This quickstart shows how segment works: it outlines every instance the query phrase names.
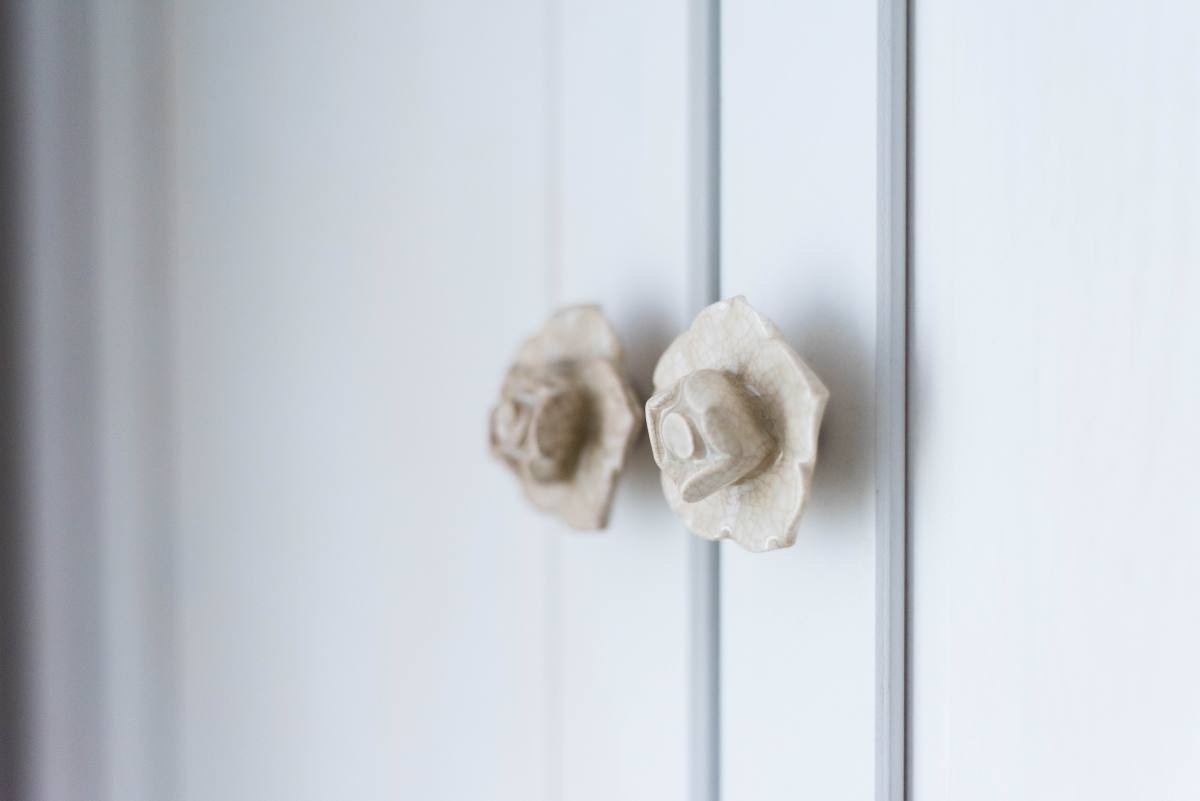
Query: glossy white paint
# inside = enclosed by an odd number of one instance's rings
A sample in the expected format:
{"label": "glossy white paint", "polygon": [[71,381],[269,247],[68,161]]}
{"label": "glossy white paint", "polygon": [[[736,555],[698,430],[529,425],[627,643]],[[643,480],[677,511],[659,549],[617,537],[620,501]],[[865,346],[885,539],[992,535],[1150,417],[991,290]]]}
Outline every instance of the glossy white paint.
{"label": "glossy white paint", "polygon": [[1200,416],[1200,82],[1197,70],[1200,10],[1180,2],[1059,4],[1030,1],[983,4],[920,0],[914,8],[912,484],[912,796],[915,801],[1014,799],[1193,799],[1200,795],[1200,513],[1196,488]]}
{"label": "glossy white paint", "polygon": [[792,5],[753,0],[727,4],[723,11],[723,221],[722,296],[741,294],[772,320],[830,390],[810,502],[793,548],[766,554],[748,554],[723,546],[721,587],[722,797],[728,801],[795,798],[871,799],[875,792],[876,608],[875,604],[876,374],[877,260],[876,252],[877,42],[875,2]]}

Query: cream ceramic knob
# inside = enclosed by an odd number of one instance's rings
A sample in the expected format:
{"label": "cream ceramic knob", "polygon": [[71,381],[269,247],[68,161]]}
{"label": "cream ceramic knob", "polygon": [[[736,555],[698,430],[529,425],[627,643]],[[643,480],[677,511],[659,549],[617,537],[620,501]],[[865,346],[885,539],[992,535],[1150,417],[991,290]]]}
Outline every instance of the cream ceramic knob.
{"label": "cream ceramic knob", "polygon": [[646,404],[646,417],[653,455],[662,472],[662,486],[669,504],[691,531],[707,540],[732,539],[747,550],[758,552],[791,546],[811,487],[819,430],[829,391],[784,339],[778,328],[739,297],[708,306],[661,356],[654,374],[655,393]]}
{"label": "cream ceramic knob", "polygon": [[606,526],[617,477],[641,425],[640,407],[625,376],[624,354],[614,330],[596,306],[575,306],[557,311],[540,331],[522,345],[502,384],[499,398],[490,416],[489,448],[517,475],[527,497],[536,507],[555,513],[571,526],[581,529],[600,529]]}

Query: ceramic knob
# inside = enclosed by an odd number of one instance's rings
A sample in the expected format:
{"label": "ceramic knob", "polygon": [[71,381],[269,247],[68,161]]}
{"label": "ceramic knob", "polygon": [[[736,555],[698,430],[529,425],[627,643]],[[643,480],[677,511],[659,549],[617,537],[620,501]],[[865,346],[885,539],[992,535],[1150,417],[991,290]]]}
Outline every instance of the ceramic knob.
{"label": "ceramic knob", "polygon": [[523,343],[501,384],[500,395],[490,415],[489,442],[491,451],[516,475],[527,498],[538,508],[555,513],[568,524],[578,529],[600,529],[606,526],[617,477],[641,426],[640,407],[626,378],[623,350],[613,329],[596,306],[576,306],[557,311],[542,329]]}
{"label": "ceramic knob", "polygon": [[654,375],[655,393],[646,404],[646,418],[653,455],[661,471],[663,491],[671,507],[693,533],[710,540],[731,539],[747,550],[758,552],[791,546],[810,491],[817,454],[818,434],[829,391],[784,339],[778,328],[740,297],[710,305],[698,315],[690,328],[670,345],[658,362]]}

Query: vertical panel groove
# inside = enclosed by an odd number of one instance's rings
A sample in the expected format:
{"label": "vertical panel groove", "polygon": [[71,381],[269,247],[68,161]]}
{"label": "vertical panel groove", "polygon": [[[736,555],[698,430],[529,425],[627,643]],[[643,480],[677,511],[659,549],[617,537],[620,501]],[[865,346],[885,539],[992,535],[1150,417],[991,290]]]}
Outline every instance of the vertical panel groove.
{"label": "vertical panel groove", "polygon": [[[545,302],[548,312],[562,302],[563,270],[563,216],[564,212],[562,96],[564,35],[561,0],[546,0],[544,23],[543,103],[544,126],[544,238]],[[551,531],[545,539],[547,593],[546,628],[546,662],[547,688],[545,733],[546,783],[544,790],[546,799],[561,799],[565,797],[566,732],[564,695],[565,637],[563,554],[558,532]]]}
{"label": "vertical panel groove", "polygon": [[876,560],[876,801],[903,801],[905,796],[906,624],[906,486],[907,244],[907,0],[878,0],[878,213],[876,498],[877,543]]}
{"label": "vertical panel groove", "polygon": [[[689,310],[693,313],[720,299],[720,153],[720,0],[695,0],[691,17],[691,69],[690,236],[691,240]],[[715,801],[719,797],[720,775],[720,666],[719,595],[720,553],[718,544],[689,536],[690,680],[690,767],[689,794],[692,801]]]}

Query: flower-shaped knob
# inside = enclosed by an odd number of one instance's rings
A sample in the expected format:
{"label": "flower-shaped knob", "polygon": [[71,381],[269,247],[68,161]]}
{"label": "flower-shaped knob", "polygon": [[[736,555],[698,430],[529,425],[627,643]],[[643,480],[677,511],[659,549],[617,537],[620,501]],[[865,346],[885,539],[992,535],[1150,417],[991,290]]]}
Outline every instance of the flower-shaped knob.
{"label": "flower-shaped knob", "polygon": [[491,450],[517,475],[527,496],[536,507],[556,513],[572,527],[597,530],[606,524],[617,477],[641,425],[638,404],[625,377],[623,352],[615,333],[596,306],[578,306],[564,309],[553,315],[540,332],[524,343],[501,385],[500,398],[491,412],[489,438]]}
{"label": "flower-shaped knob", "polygon": [[777,327],[740,297],[709,306],[697,316],[690,329],[675,340],[660,359],[654,374],[655,393],[646,404],[646,418],[654,457],[662,471],[663,490],[670,505],[692,531],[705,539],[732,539],[748,550],[761,551],[790,546],[809,494],[817,450],[817,437],[829,391],[782,337]]}
{"label": "flower-shaped knob", "polygon": [[516,365],[510,371],[501,390],[501,400],[493,410],[491,425],[491,442],[494,452],[513,469],[540,484],[566,480],[573,471],[586,433],[587,403],[585,392],[563,371],[553,366],[531,367]]}

